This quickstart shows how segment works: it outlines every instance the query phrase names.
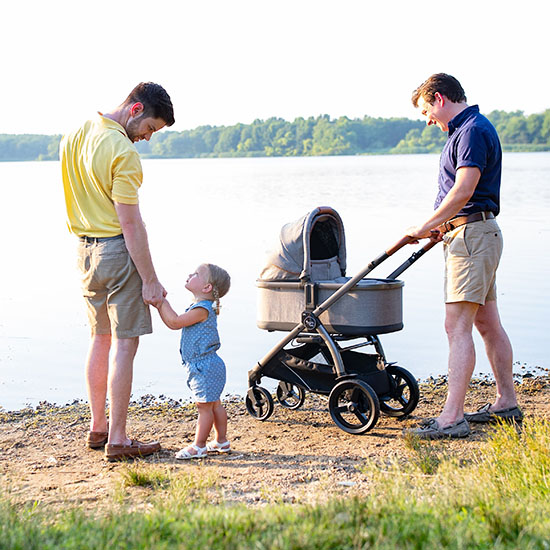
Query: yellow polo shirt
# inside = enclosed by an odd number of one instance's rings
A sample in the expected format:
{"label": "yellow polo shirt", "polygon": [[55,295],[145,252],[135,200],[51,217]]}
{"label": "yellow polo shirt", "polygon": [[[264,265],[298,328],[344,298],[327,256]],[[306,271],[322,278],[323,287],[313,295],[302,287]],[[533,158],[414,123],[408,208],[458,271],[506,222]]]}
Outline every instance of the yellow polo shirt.
{"label": "yellow polo shirt", "polygon": [[113,201],[126,204],[138,204],[138,190],[142,183],[143,175],[141,163],[138,152],[121,125],[114,121],[99,114],[98,118],[88,121],[77,130],[64,136],[60,145],[60,156],[69,230],[78,236],[107,237],[118,235],[122,232]]}

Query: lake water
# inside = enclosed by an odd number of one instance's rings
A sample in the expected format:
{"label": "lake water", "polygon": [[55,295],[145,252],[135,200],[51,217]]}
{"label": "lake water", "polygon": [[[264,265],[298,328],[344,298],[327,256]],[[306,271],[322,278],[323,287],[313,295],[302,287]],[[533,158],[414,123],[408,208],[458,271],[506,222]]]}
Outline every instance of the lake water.
{"label": "lake water", "polygon": [[[229,271],[234,285],[223,301],[219,324],[222,346],[220,353],[228,367],[227,393],[245,394],[248,371],[284,334],[264,332],[256,327],[256,296],[255,281],[282,225],[322,205],[332,206],[342,217],[346,232],[349,275],[353,275],[401,237],[407,228],[429,215],[435,194],[438,165],[438,155],[235,159],[144,160],[144,182],[140,197],[142,214],[147,225],[155,267],[176,311],[183,311],[192,297],[184,287],[186,276],[201,262],[217,263]],[[0,221],[3,238],[0,277],[0,406],[10,410],[45,400],[61,404],[76,398],[86,399],[83,370],[89,333],[78,281],[75,256],[76,238],[67,232],[58,162],[37,163],[0,163]],[[506,243],[497,281],[500,313],[513,344],[517,373],[523,368],[550,367],[548,340],[550,293],[549,271],[550,153],[508,154],[504,155],[501,226]],[[446,373],[447,345],[443,328],[442,277],[442,249],[439,245],[404,273],[404,330],[381,337],[389,361],[396,361],[419,378]],[[135,365],[133,398],[149,393],[176,398],[190,398],[178,353],[179,334],[164,327],[154,311],[154,334],[142,337]],[[408,246],[375,270],[371,276],[385,277],[416,249]],[[478,354],[477,374],[490,371],[480,339],[476,338]]]}

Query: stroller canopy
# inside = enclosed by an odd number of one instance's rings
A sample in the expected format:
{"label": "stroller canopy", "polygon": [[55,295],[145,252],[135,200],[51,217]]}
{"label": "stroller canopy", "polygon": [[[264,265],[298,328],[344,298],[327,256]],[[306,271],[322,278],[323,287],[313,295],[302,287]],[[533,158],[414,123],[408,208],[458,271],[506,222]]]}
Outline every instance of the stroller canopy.
{"label": "stroller canopy", "polygon": [[259,276],[262,281],[283,280],[308,282],[312,281],[331,280],[345,275],[346,265],[345,234],[342,221],[338,213],[330,207],[318,207],[298,220],[284,225],[280,233],[278,244],[268,257],[267,264]]}

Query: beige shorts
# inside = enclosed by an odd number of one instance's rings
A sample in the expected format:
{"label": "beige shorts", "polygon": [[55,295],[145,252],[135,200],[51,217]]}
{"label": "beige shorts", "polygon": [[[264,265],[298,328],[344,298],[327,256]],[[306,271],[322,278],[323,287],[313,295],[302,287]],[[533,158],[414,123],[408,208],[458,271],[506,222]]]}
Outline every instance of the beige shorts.
{"label": "beige shorts", "polygon": [[444,235],[445,273],[444,287],[446,303],[467,301],[484,305],[486,301],[496,301],[496,274],[503,248],[503,241],[500,229],[495,219],[490,219],[463,225]]}
{"label": "beige shorts", "polygon": [[149,306],[144,303],[142,296],[142,281],[129,254],[122,237],[99,242],[78,241],[78,264],[82,278],[82,291],[87,304],[89,321],[92,335],[112,334],[118,338],[132,338],[153,332]]}

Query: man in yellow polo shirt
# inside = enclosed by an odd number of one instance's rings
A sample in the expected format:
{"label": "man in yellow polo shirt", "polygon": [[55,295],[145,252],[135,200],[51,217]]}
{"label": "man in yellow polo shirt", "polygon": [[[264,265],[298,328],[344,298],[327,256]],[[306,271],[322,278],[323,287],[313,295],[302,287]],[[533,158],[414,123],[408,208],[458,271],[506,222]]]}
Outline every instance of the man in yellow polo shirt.
{"label": "man in yellow polo shirt", "polygon": [[[149,307],[160,304],[166,293],[156,275],[150,254],[146,230],[140,215],[138,193],[143,177],[140,159],[134,143],[144,139],[148,141],[154,132],[174,123],[173,107],[169,96],[162,86],[149,82],[137,85],[122,104],[108,113],[97,116],[63,138],[60,147],[60,155],[69,229],[79,238],[78,257],[91,331],[91,341],[86,364],[86,381],[92,420],[86,444],[91,448],[105,448],[105,457],[110,460],[151,454],[160,450],[159,442],[143,443],[129,439],[126,432],[126,421],[132,383],[133,363],[140,336],[153,332]],[[107,394],[110,406],[109,423],[106,417],[105,408]]]}

